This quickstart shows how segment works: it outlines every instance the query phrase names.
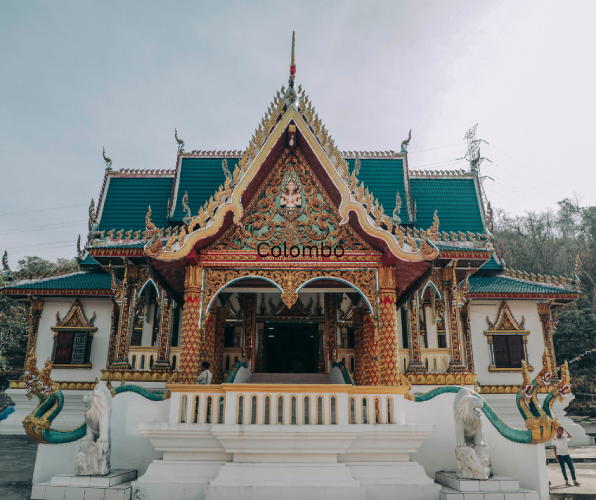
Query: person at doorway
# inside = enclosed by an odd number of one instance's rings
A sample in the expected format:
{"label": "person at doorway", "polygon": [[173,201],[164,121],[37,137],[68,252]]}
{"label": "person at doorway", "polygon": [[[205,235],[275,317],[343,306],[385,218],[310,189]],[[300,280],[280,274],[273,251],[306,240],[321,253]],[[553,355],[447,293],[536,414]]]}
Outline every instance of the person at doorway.
{"label": "person at doorway", "polygon": [[210,366],[210,362],[203,362],[201,366],[201,372],[198,378],[198,384],[203,385],[207,385],[211,384],[213,376],[212,372],[209,370]]}
{"label": "person at doorway", "polygon": [[[553,444],[555,456],[555,460],[559,463],[567,486],[570,486],[565,467],[566,463],[568,467],[575,485],[576,486],[580,486],[580,484],[576,479],[574,466],[571,458],[569,454],[568,444],[569,440],[572,436],[562,427],[559,427],[556,435],[553,439]],[[567,436],[562,435],[565,432]]]}

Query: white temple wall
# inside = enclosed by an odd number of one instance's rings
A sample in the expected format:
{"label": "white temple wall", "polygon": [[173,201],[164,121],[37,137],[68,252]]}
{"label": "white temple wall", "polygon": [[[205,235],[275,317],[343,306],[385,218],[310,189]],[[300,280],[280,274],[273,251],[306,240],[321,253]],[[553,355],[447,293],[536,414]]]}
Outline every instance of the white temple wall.
{"label": "white temple wall", "polygon": [[[491,322],[495,323],[503,299],[483,300],[473,299],[470,308],[470,314],[474,365],[479,385],[518,385],[522,382],[521,370],[506,372],[489,372],[490,355],[487,337],[484,333],[489,328],[486,319],[487,315]],[[531,300],[506,300],[508,305],[516,321],[521,324],[522,317],[525,317],[524,329],[529,331],[527,344],[528,362],[534,367],[534,371],[529,374],[533,379],[540,370],[542,363],[542,355],[545,348],[541,323],[538,314],[537,305],[539,301]]]}
{"label": "white temple wall", "polygon": [[[98,330],[94,333],[90,356],[92,368],[52,369],[52,376],[53,381],[93,382],[96,377],[101,380],[101,370],[106,368],[111,324],[111,299],[107,297],[90,298],[78,297],[88,320],[96,313],[94,325]],[[36,348],[38,370],[42,369],[46,360],[52,356],[54,337],[54,331],[50,328],[56,325],[56,312],[60,313],[60,318],[64,319],[77,297],[68,297],[44,298],[44,308],[40,320]]]}

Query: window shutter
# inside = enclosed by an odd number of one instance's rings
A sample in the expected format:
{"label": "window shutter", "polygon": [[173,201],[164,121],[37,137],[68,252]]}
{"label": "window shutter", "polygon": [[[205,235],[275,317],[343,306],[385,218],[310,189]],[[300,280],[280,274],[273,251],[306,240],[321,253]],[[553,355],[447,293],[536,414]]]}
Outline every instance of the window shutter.
{"label": "window shutter", "polygon": [[507,335],[493,335],[493,345],[495,364],[496,368],[509,368],[510,366],[509,349]]}
{"label": "window shutter", "polygon": [[525,358],[523,342],[523,339],[521,335],[512,335],[508,336],[509,348],[510,366],[514,368],[521,368],[521,363]]}
{"label": "window shutter", "polygon": [[73,340],[73,332],[59,332],[58,337],[56,348],[55,361],[53,361],[57,364],[70,364]]}

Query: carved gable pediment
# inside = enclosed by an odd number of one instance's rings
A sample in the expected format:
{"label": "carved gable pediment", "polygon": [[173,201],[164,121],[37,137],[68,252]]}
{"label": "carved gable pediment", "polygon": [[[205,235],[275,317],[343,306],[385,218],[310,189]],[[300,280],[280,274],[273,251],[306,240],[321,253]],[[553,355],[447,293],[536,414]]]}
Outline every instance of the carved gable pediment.
{"label": "carved gable pediment", "polygon": [[239,225],[232,226],[208,248],[214,250],[258,250],[260,244],[265,251],[276,246],[285,246],[288,252],[291,247],[296,246],[302,251],[304,247],[318,247],[319,252],[324,245],[330,248],[340,246],[346,251],[375,251],[349,224],[340,225],[339,211],[299,150],[286,150],[281,155],[261,186],[247,205]]}
{"label": "carved gable pediment", "polygon": [[497,318],[496,323],[491,323],[487,315],[487,322],[489,326],[489,331],[494,332],[513,332],[517,331],[522,332],[527,330],[524,330],[525,317],[523,316],[520,324],[515,319],[509,307],[505,301],[501,305]]}
{"label": "carved gable pediment", "polygon": [[67,329],[74,328],[86,330],[93,330],[97,329],[93,326],[96,316],[95,311],[89,321],[87,319],[79,299],[76,299],[69,311],[63,320],[60,320],[58,312],[56,315],[56,326],[51,329]]}

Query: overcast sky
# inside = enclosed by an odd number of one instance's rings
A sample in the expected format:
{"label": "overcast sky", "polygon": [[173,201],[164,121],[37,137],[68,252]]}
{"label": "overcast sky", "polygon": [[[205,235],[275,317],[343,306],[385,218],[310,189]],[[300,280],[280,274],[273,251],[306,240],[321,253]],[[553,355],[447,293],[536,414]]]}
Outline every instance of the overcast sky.
{"label": "overcast sky", "polygon": [[104,174],[103,145],[115,168],[172,169],[176,159],[175,126],[188,149],[244,149],[277,90],[287,84],[292,30],[296,30],[297,81],[305,88],[340,150],[397,150],[411,127],[410,169],[465,168],[465,130],[479,122],[477,138],[484,139],[482,174],[492,177],[483,184],[493,205],[515,214],[552,207],[561,199],[579,194],[584,205],[596,205],[596,184],[593,161],[596,73],[596,2],[366,1],[221,2],[176,1],[94,1],[48,2],[5,0],[0,5],[0,250],[8,249],[12,270],[25,254],[51,259],[75,256],[77,235],[86,236],[88,203],[98,196]]}

